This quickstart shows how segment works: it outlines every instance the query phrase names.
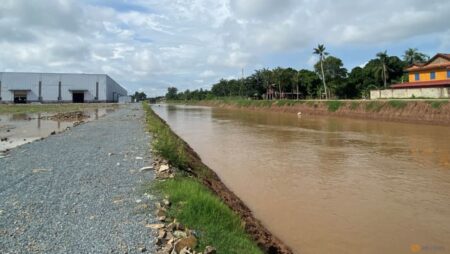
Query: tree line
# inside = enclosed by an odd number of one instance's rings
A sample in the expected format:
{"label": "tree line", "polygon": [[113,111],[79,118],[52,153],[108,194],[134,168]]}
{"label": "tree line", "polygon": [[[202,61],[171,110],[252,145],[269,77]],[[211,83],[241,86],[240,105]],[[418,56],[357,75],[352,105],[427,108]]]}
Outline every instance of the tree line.
{"label": "tree line", "polygon": [[355,67],[349,72],[344,66],[342,60],[328,53],[324,45],[319,44],[312,52],[320,58],[314,66],[314,70],[286,68],[279,67],[272,69],[267,68],[256,70],[251,75],[241,79],[222,79],[209,90],[198,89],[193,91],[187,90],[180,93],[176,87],[169,87],[166,96],[167,100],[201,100],[222,97],[241,97],[259,99],[324,99],[332,98],[343,99],[364,98],[368,97],[369,91],[373,89],[387,88],[392,83],[408,82],[408,77],[403,70],[409,65],[427,62],[430,57],[413,48],[407,49],[402,57],[394,56],[389,56],[386,51],[380,52],[362,67]]}

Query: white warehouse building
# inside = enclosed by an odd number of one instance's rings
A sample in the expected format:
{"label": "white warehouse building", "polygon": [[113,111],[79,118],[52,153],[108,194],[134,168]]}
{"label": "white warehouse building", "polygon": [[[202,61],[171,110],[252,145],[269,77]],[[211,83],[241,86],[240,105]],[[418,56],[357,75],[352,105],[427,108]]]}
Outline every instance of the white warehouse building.
{"label": "white warehouse building", "polygon": [[72,102],[76,103],[93,102],[117,102],[121,96],[127,96],[127,91],[121,86],[106,74],[80,74],[58,73],[37,73],[15,72],[0,72],[0,103],[27,103],[31,102],[54,103],[63,103]]}

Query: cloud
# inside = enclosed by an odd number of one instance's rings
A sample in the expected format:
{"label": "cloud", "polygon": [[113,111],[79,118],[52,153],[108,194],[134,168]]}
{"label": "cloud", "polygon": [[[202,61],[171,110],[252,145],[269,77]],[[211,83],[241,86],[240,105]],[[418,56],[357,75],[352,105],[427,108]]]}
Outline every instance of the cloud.
{"label": "cloud", "polygon": [[[428,45],[430,51],[450,51],[450,31],[446,21],[450,12],[450,2],[435,0],[426,1],[416,0],[386,1],[382,3],[366,0],[353,1],[311,0],[187,0],[183,1],[163,0],[157,1],[137,0],[132,2],[125,0],[42,0],[38,1],[16,0],[4,0],[0,6],[0,69],[19,71],[80,72],[91,73],[99,72],[108,73],[132,92],[140,89],[153,95],[164,94],[167,87],[175,85],[181,90],[203,88],[224,77],[235,77],[244,67],[246,73],[262,66],[287,66],[290,62],[282,56],[293,55],[304,67],[311,68],[317,59],[312,54],[312,49],[318,42],[325,43],[331,54],[339,54],[345,48],[357,47],[373,51],[425,38],[432,38],[421,45]],[[349,59],[361,63],[369,59]]]}

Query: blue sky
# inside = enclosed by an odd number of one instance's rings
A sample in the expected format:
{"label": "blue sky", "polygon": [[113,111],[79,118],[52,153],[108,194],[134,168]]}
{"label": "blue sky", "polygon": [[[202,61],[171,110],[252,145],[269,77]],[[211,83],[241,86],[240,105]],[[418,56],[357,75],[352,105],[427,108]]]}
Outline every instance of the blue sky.
{"label": "blue sky", "polygon": [[177,86],[180,90],[207,88],[222,78],[240,77],[242,67],[247,75],[259,68],[289,67],[310,69],[317,59],[312,54],[312,48],[319,43],[325,44],[329,53],[342,59],[347,69],[363,65],[378,52],[387,50],[390,55],[401,56],[406,49],[412,47],[430,55],[440,52],[450,53],[450,28],[448,18],[450,11],[450,0],[402,0],[382,1],[360,0],[356,1],[308,0],[150,0],[127,1],[87,0],[81,1],[69,0],[3,0],[0,6],[0,71],[25,71],[106,73],[118,81],[130,91],[143,91],[152,96],[164,94],[168,86]]}

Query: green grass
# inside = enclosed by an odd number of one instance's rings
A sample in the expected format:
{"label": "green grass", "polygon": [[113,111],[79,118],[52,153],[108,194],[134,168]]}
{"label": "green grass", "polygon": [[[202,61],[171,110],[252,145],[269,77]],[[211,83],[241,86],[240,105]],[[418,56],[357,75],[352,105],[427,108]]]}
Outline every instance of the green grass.
{"label": "green grass", "polygon": [[155,183],[152,189],[160,191],[163,194],[169,196],[172,204],[168,211],[168,215],[185,225],[189,228],[197,231],[199,235],[198,243],[199,245],[197,249],[199,251],[203,250],[206,246],[211,245],[215,247],[219,253],[262,253],[260,249],[252,241],[244,231],[240,218],[229,209],[223,202],[204,186],[193,178],[182,177]]}
{"label": "green grass", "polygon": [[406,107],[407,103],[408,103],[407,101],[397,100],[389,100],[388,103],[391,107],[398,109],[402,109],[402,108]]}
{"label": "green grass", "polygon": [[148,104],[144,103],[144,108],[147,114],[147,124],[149,131],[153,133],[153,147],[156,153],[168,160],[171,164],[176,166],[181,169],[185,169],[190,168],[199,178],[190,177],[182,171],[178,173],[176,178],[163,181],[157,182],[149,188],[159,192],[163,195],[168,195],[173,204],[168,211],[169,216],[176,219],[181,223],[199,232],[199,243],[198,250],[204,249],[207,245],[211,245],[218,249],[218,253],[263,253],[245,232],[240,218],[216,196],[208,189],[199,182],[199,179],[208,178],[207,170],[199,158],[195,158],[188,149],[187,145],[177,136],[173,133],[170,129],[153,111]]}
{"label": "green grass", "polygon": [[365,106],[366,111],[379,112],[384,105],[384,103],[380,101],[372,101],[368,102]]}
{"label": "green grass", "polygon": [[352,101],[350,105],[350,109],[353,110],[355,110],[359,107],[360,103],[356,101]]}
{"label": "green grass", "polygon": [[333,100],[335,101],[326,101],[326,104],[329,112],[334,112],[336,111],[342,106],[343,102],[341,101]]}
{"label": "green grass", "polygon": [[106,108],[110,108],[117,107],[117,104],[96,103],[88,104],[76,104],[69,103],[65,104],[24,104],[20,105],[16,104],[0,104],[0,113],[41,113],[45,112],[52,113],[66,112],[77,111],[81,111],[89,109]]}
{"label": "green grass", "polygon": [[144,104],[144,108],[147,113],[147,124],[149,131],[153,133],[154,139],[152,145],[157,154],[163,157],[169,161],[173,165],[182,169],[188,168],[188,157],[185,151],[185,147],[182,141],[178,137],[174,136],[170,129],[157,117],[148,104]]}
{"label": "green grass", "polygon": [[447,100],[439,100],[435,101],[425,101],[434,109],[439,109],[443,106],[449,103],[449,101]]}

